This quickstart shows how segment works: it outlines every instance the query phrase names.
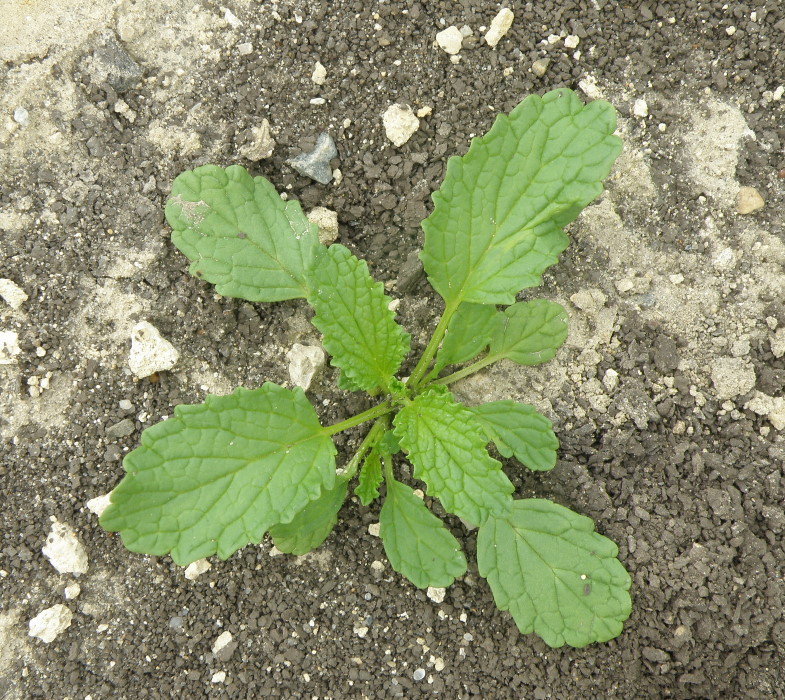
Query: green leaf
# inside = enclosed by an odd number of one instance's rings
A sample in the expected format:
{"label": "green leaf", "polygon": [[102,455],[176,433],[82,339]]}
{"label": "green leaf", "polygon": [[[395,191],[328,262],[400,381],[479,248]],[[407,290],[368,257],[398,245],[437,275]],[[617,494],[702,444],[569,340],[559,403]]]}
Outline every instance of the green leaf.
{"label": "green leaf", "polygon": [[387,479],[385,500],[380,513],[380,533],[387,556],[393,569],[403,575],[418,588],[451,586],[455,578],[465,573],[467,564],[458,542],[445,526],[443,522],[429,511],[421,499],[416,496],[409,487],[392,479]]}
{"label": "green leaf", "polygon": [[506,308],[503,314],[503,322],[498,326],[491,340],[487,360],[495,361],[505,357],[521,365],[536,365],[552,359],[566,338],[568,330],[568,315],[561,305],[546,300],[538,299],[532,301],[516,303]]}
{"label": "green leaf", "polygon": [[508,400],[486,403],[470,409],[490,440],[494,442],[500,454],[507,458],[514,456],[528,468],[537,471],[543,471],[551,469],[555,466],[559,442],[552,429],[552,422],[537,411],[533,406]]}
{"label": "green leaf", "polygon": [[512,510],[507,516],[491,515],[480,528],[477,541],[478,572],[489,581],[498,609],[510,611],[521,633],[536,633],[551,647],[570,646],[581,647],[594,642],[605,642],[619,635],[631,610],[630,577],[617,558],[618,548],[611,540],[595,532],[593,520],[546,500],[527,499],[514,501]]}
{"label": "green leaf", "polygon": [[390,299],[384,295],[383,285],[373,280],[364,261],[359,260],[344,247],[337,244],[320,251],[307,275],[310,291],[308,301],[316,312],[313,323],[324,335],[323,345],[332,357],[332,365],[341,368],[342,385],[357,390],[362,389],[370,393],[386,388],[409,349],[409,337],[394,320],[394,314],[388,307]]}
{"label": "green leaf", "polygon": [[382,454],[394,455],[400,452],[401,448],[398,439],[393,430],[386,430],[377,446],[378,451]]}
{"label": "green leaf", "polygon": [[255,391],[240,388],[228,396],[208,396],[203,404],[176,406],[173,417],[143,431],[141,445],[124,458],[125,477],[111,493],[111,503],[99,521],[106,530],[119,531],[128,550],[160,556],[170,552],[175,563],[184,565],[217,552],[223,560],[248,543],[258,543],[271,526],[290,521],[325,489],[332,489],[335,479],[335,446],[320,426],[316,413],[300,388],[289,390],[268,382]]}
{"label": "green leaf", "polygon": [[414,466],[414,476],[427,484],[429,494],[438,498],[446,510],[475,525],[482,524],[492,512],[506,513],[510,506],[513,487],[497,460],[491,458],[486,449],[487,439],[477,424],[474,414],[467,408],[455,402],[449,392],[442,390],[429,390],[401,409],[394,419],[395,433]]}
{"label": "green leaf", "polygon": [[332,531],[337,521],[337,516],[346,497],[347,491],[347,480],[339,480],[332,489],[324,490],[318,498],[313,500],[288,523],[275,525],[269,529],[275,545],[281,552],[297,555],[305,554],[320,546]]}
{"label": "green leaf", "polygon": [[540,284],[542,272],[556,261],[569,242],[562,228],[575,219],[582,209],[602,192],[602,182],[621,149],[621,140],[614,136],[615,113],[611,105],[599,100],[584,106],[576,95],[568,89],[559,89],[540,97],[533,95],[526,98],[508,115],[500,115],[487,135],[474,139],[466,155],[449,159],[443,186],[432,195],[434,210],[422,224],[426,239],[421,257],[430,282],[450,307],[464,301],[486,304],[512,304],[519,290]]}
{"label": "green leaf", "polygon": [[473,358],[487,347],[494,333],[501,322],[502,316],[493,305],[488,305],[465,303],[460,305],[451,319],[434,364],[434,370],[438,372],[448,365],[463,363]]}
{"label": "green leaf", "polygon": [[355,494],[360,500],[363,506],[367,506],[374,500],[379,497],[379,493],[378,488],[382,480],[382,471],[380,457],[376,451],[372,450],[365,459],[358,478],[358,483],[355,489]]}
{"label": "green leaf", "polygon": [[267,302],[306,297],[308,292],[304,272],[310,265],[316,250],[320,248],[316,226],[308,222],[297,201],[284,202],[270,183],[261,176],[252,178],[244,168],[236,165],[223,168],[212,165],[205,165],[179,175],[174,181],[171,194],[165,208],[166,218],[173,230],[172,240],[176,247],[191,260],[190,273],[214,284],[219,295]]}

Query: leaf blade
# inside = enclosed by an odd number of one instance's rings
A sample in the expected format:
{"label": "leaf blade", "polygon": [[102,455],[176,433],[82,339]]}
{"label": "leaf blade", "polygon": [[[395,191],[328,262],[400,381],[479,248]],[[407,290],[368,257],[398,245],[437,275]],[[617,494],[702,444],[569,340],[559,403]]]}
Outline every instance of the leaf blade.
{"label": "leaf blade", "polygon": [[443,522],[429,511],[421,499],[416,496],[409,487],[392,479],[386,479],[387,490],[385,500],[380,513],[380,533],[387,556],[393,569],[404,576],[418,588],[437,587],[446,587],[452,584],[455,578],[465,573],[467,564],[458,542],[445,526]]}
{"label": "leaf blade", "polygon": [[374,500],[379,497],[379,492],[378,488],[382,480],[382,470],[380,458],[376,451],[372,450],[366,457],[359,474],[357,487],[355,489],[355,494],[360,500],[363,506],[367,506]]}
{"label": "leaf blade", "polygon": [[460,364],[473,358],[487,347],[498,326],[501,322],[502,317],[494,306],[478,304],[465,303],[460,305],[449,323],[447,331],[434,363],[434,370],[438,371],[451,364]]}
{"label": "leaf blade", "polygon": [[307,221],[297,201],[284,202],[270,183],[263,177],[252,178],[244,168],[236,165],[223,168],[207,164],[182,173],[175,179],[164,212],[172,230],[172,240],[175,246],[192,261],[190,273],[215,284],[218,294],[260,302],[268,302],[307,297],[305,271],[319,246],[316,226]]}
{"label": "leaf blade", "polygon": [[500,463],[488,455],[486,448],[487,440],[474,420],[474,414],[463,406],[455,402],[449,392],[432,389],[419,395],[408,405],[401,409],[394,419],[395,433],[414,466],[414,476],[427,484],[429,494],[437,497],[446,510],[477,526],[493,512],[506,512],[511,502],[512,484],[501,469]]}
{"label": "leaf blade", "polygon": [[323,345],[332,357],[331,364],[341,369],[342,386],[346,388],[362,389],[370,393],[386,388],[409,349],[409,335],[394,321],[394,314],[388,307],[390,300],[384,294],[383,285],[370,276],[366,263],[352,255],[344,246],[334,244],[317,255],[307,275],[310,291],[307,302],[317,311],[312,322],[324,336]]}
{"label": "leaf blade", "polygon": [[123,464],[127,474],[111,493],[111,503],[99,521],[106,530],[119,531],[127,549],[158,556],[171,552],[174,562],[183,565],[215,553],[224,559],[250,542],[260,542],[265,532],[275,524],[288,522],[324,489],[331,489],[335,480],[335,447],[320,426],[315,412],[300,388],[291,391],[268,382],[256,390],[239,389],[226,396],[208,396],[203,404],[177,406],[173,417],[144,431],[140,447],[128,454]]}
{"label": "leaf blade", "polygon": [[490,342],[489,357],[495,360],[506,358],[522,365],[529,366],[543,363],[553,358],[568,335],[568,315],[562,306],[557,303],[541,299],[515,303],[503,311],[503,321],[497,328]]}
{"label": "leaf blade", "polygon": [[619,635],[631,610],[630,577],[617,558],[618,548],[611,540],[595,532],[593,521],[554,503],[541,499],[515,500],[510,515],[503,517],[493,515],[480,527],[477,543],[477,558],[480,574],[487,579],[499,609],[510,611],[521,633],[539,635],[550,647],[570,646],[581,647],[591,643],[607,641]]}
{"label": "leaf blade", "polygon": [[474,139],[466,155],[449,159],[443,186],[432,195],[434,210],[422,224],[426,239],[421,257],[430,282],[449,306],[465,301],[487,304],[512,304],[519,290],[540,284],[542,271],[554,263],[569,241],[561,229],[577,217],[578,213],[602,192],[602,182],[621,149],[621,142],[615,135],[615,112],[609,104],[599,100],[584,106],[571,90],[559,89],[541,96],[529,96],[507,115],[500,115],[486,136]]}
{"label": "leaf blade", "polygon": [[544,471],[552,469],[556,463],[559,442],[553,430],[551,421],[536,410],[533,406],[508,400],[480,404],[470,409],[475,415],[488,437],[496,446],[500,454],[507,458],[514,456],[525,466],[534,471]]}
{"label": "leaf blade", "polygon": [[323,490],[319,497],[311,501],[288,523],[274,525],[269,531],[275,545],[281,552],[298,556],[306,554],[321,545],[332,531],[337,521],[337,515],[346,497],[347,491],[347,481],[339,480],[332,489]]}

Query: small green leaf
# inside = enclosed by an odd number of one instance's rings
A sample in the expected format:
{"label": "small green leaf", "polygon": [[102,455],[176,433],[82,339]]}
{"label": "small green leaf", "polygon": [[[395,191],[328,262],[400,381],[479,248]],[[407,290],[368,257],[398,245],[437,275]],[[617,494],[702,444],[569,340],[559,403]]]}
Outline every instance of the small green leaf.
{"label": "small green leaf", "polygon": [[268,382],[255,391],[240,388],[228,396],[208,396],[203,404],[176,406],[173,417],[143,431],[141,446],[127,455],[122,463],[127,474],[111,493],[111,503],[99,520],[104,529],[119,532],[128,550],[160,556],[170,552],[176,564],[184,565],[217,552],[223,560],[248,543],[258,543],[271,526],[290,521],[325,489],[332,489],[335,479],[335,446],[320,426],[316,413],[300,388],[289,390]]}
{"label": "small green leaf", "polygon": [[367,506],[374,500],[379,497],[379,493],[378,488],[382,480],[382,473],[381,462],[378,453],[373,449],[366,457],[360,472],[355,493],[360,500],[363,506]]}
{"label": "small green leaf", "polygon": [[398,439],[393,430],[386,430],[377,446],[378,450],[381,454],[385,454],[394,455],[401,451],[401,448]]}
{"label": "small green leaf", "polygon": [[491,338],[501,322],[502,316],[493,305],[488,305],[465,303],[460,305],[449,323],[446,334],[435,360],[434,369],[438,371],[451,364],[458,364],[468,361],[484,350],[490,342]]}
{"label": "small green leaf", "polygon": [[507,115],[500,115],[486,136],[474,139],[466,155],[449,159],[442,188],[433,194],[434,210],[422,224],[426,239],[421,257],[430,282],[450,307],[464,301],[486,304],[512,304],[519,290],[540,284],[542,272],[556,261],[569,242],[562,228],[575,219],[582,209],[602,192],[602,183],[621,148],[621,140],[614,136],[616,114],[609,103],[597,100],[585,106],[569,89],[559,89],[540,96],[529,96]]}
{"label": "small green leaf", "polygon": [[429,390],[401,409],[394,419],[395,433],[414,466],[414,476],[427,484],[429,494],[438,498],[446,510],[475,525],[481,524],[493,512],[506,513],[510,506],[513,487],[497,460],[491,458],[486,449],[487,439],[477,424],[473,413],[467,408],[455,402],[449,392],[442,390]]}
{"label": "small green leaf", "polygon": [[552,359],[566,338],[568,329],[568,315],[561,305],[546,300],[539,299],[531,301],[516,303],[505,309],[503,315],[503,322],[498,326],[491,340],[488,358],[494,360],[507,358],[521,365],[536,365]]}
{"label": "small green leaf", "polygon": [[332,489],[324,490],[318,498],[313,500],[288,523],[275,525],[269,531],[276,547],[282,552],[295,555],[303,555],[320,546],[332,531],[337,521],[337,516],[346,497],[347,491],[347,481],[339,480]]}
{"label": "small green leaf", "polygon": [[322,333],[324,347],[332,356],[331,365],[341,368],[342,386],[373,393],[380,389],[385,390],[409,349],[409,337],[394,320],[394,314],[388,307],[390,299],[384,295],[383,285],[373,280],[364,261],[359,260],[344,247],[337,244],[319,252],[308,274],[310,293],[307,300],[316,311],[313,323]]}
{"label": "small green leaf", "polygon": [[570,646],[581,647],[594,642],[605,642],[619,635],[631,610],[630,577],[617,558],[618,548],[611,540],[595,532],[593,520],[546,500],[526,499],[514,501],[512,511],[506,516],[492,514],[480,528],[477,541],[477,559],[480,574],[487,579],[499,609],[510,611],[521,633],[538,635],[551,647]]}
{"label": "small green leaf", "polygon": [[418,588],[451,586],[455,578],[465,573],[467,564],[458,542],[445,526],[443,522],[429,511],[421,499],[416,496],[409,487],[392,479],[386,479],[386,498],[380,513],[380,533],[387,556],[393,569],[403,575]]}
{"label": "small green leaf", "polygon": [[244,168],[236,165],[223,168],[212,165],[205,165],[179,175],[175,180],[165,210],[166,218],[173,230],[172,241],[192,262],[189,269],[192,274],[214,284],[219,295],[269,302],[308,296],[305,273],[320,246],[316,226],[308,222],[297,201],[284,202],[270,183],[263,177],[252,178]]}
{"label": "small green leaf", "polygon": [[486,403],[470,409],[485,432],[489,440],[493,441],[500,453],[507,458],[514,456],[528,468],[537,471],[543,471],[551,469],[555,466],[559,442],[552,429],[552,422],[537,411],[533,406],[508,400]]}

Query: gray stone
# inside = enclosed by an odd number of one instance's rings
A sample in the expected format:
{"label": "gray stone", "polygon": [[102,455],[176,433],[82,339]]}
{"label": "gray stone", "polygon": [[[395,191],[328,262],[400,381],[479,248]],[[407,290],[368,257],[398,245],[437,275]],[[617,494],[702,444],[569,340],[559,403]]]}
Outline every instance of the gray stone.
{"label": "gray stone", "polygon": [[133,419],[127,418],[111,426],[106,431],[106,435],[111,438],[122,438],[131,435],[135,429],[135,425]]}
{"label": "gray stone", "polygon": [[142,71],[140,67],[112,34],[102,36],[101,45],[93,51],[89,66],[91,78],[96,83],[106,82],[118,93],[126,91],[136,85],[142,77]]}
{"label": "gray stone", "polygon": [[318,137],[315,147],[311,152],[301,154],[287,161],[297,172],[322,184],[328,184],[333,178],[330,160],[337,157],[338,153],[334,141],[327,132],[322,132]]}

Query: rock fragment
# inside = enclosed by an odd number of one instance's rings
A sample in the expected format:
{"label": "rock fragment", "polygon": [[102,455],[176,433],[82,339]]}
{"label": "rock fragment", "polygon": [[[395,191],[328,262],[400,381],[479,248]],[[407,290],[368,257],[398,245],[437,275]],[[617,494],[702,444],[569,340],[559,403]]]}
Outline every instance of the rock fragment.
{"label": "rock fragment", "polygon": [[765,203],[764,199],[756,189],[751,187],[741,187],[738,192],[736,198],[736,210],[738,214],[743,215],[752,213],[764,207]]}
{"label": "rock fragment", "polygon": [[534,74],[539,77],[543,77],[547,70],[550,60],[546,58],[542,58],[537,60],[532,63],[531,69]]}
{"label": "rock fragment", "polygon": [[644,118],[648,116],[649,112],[647,103],[645,99],[641,98],[636,99],[633,105],[633,116],[640,118]]}
{"label": "rock fragment", "polygon": [[62,632],[70,626],[72,619],[72,612],[68,607],[62,604],[57,604],[49,608],[45,609],[29,621],[28,626],[29,630],[28,632],[29,636],[39,638],[45,643],[50,643],[56,639]]}
{"label": "rock fragment", "polygon": [[287,353],[287,357],[289,361],[289,376],[293,384],[307,392],[315,375],[324,367],[325,361],[325,355],[323,349],[317,346],[307,346],[295,343]]}
{"label": "rock fragment", "polygon": [[18,344],[18,334],[13,331],[0,331],[0,365],[6,365],[16,363],[16,356],[20,354],[21,350]]}
{"label": "rock fragment", "polygon": [[28,300],[28,295],[15,283],[11,279],[2,278],[0,281],[0,296],[11,308],[15,310],[19,309],[24,302]]}
{"label": "rock fragment", "polygon": [[330,166],[330,160],[337,157],[338,153],[334,141],[325,131],[318,135],[316,144],[312,151],[301,154],[287,161],[297,172],[322,184],[327,184],[333,179],[333,173]]}
{"label": "rock fragment", "polygon": [[101,45],[96,48],[86,62],[91,81],[95,84],[108,83],[116,92],[121,93],[135,86],[142,79],[142,71],[140,67],[113,35],[109,34],[102,38]]}
{"label": "rock fragment", "polygon": [[327,246],[337,240],[339,232],[338,216],[335,211],[322,207],[316,207],[307,214],[307,219],[318,227],[319,242]]}
{"label": "rock fragment", "polygon": [[184,574],[185,578],[189,580],[194,580],[211,568],[210,562],[205,557],[189,564],[186,568]]}
{"label": "rock fragment", "polygon": [[132,328],[131,339],[131,348],[128,360],[128,365],[134,375],[141,378],[147,377],[157,372],[170,370],[179,361],[179,353],[173,345],[161,336],[159,331],[147,321],[142,321]]}
{"label": "rock fragment", "polygon": [[454,26],[451,26],[436,34],[436,41],[439,47],[447,53],[451,55],[458,54],[462,48],[463,36],[461,30]]}
{"label": "rock fragment", "polygon": [[756,375],[753,366],[743,358],[723,357],[714,360],[711,364],[711,377],[719,399],[731,399],[748,393],[754,388],[756,381]]}
{"label": "rock fragment", "polygon": [[438,604],[442,603],[444,601],[446,593],[446,589],[442,587],[428,587],[426,594],[429,599],[434,602]]}
{"label": "rock fragment", "polygon": [[251,132],[252,140],[240,148],[240,155],[249,160],[256,162],[270,157],[274,150],[276,143],[272,136],[270,125],[268,119],[263,119],[261,123],[258,127],[252,127]]}
{"label": "rock fragment", "polygon": [[389,107],[385,112],[383,116],[383,123],[387,138],[397,147],[404,145],[419,128],[419,120],[409,105],[395,104]]}
{"label": "rock fragment", "polygon": [[312,82],[318,85],[323,85],[326,79],[327,72],[325,67],[318,61],[315,64],[313,72],[311,78]]}
{"label": "rock fragment", "polygon": [[44,546],[41,551],[59,573],[73,573],[78,575],[86,573],[88,569],[88,557],[83,545],[72,528],[67,524],[54,521]]}
{"label": "rock fragment", "polygon": [[86,503],[86,507],[99,518],[110,503],[110,493],[90,499]]}
{"label": "rock fragment", "polygon": [[486,43],[492,48],[495,48],[501,39],[511,27],[514,17],[514,13],[508,8],[502,8],[492,21],[489,29],[485,36]]}
{"label": "rock fragment", "polygon": [[759,391],[757,391],[751,400],[746,403],[744,408],[767,418],[776,431],[782,431],[785,427],[785,398],[781,397],[773,397]]}

